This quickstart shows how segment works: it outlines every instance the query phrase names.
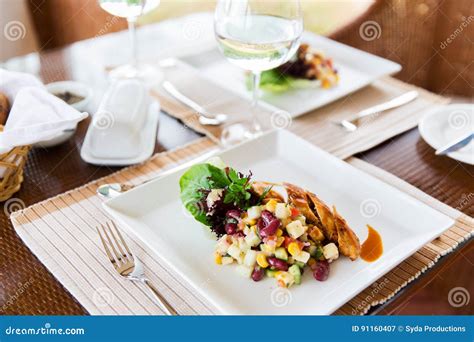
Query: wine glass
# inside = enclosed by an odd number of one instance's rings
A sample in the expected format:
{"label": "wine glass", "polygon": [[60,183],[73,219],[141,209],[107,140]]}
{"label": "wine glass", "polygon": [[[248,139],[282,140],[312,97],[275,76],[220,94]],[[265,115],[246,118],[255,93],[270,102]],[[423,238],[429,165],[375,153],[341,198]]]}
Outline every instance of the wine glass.
{"label": "wine glass", "polygon": [[98,0],[100,7],[109,13],[115,16],[126,18],[128,23],[128,28],[130,33],[131,51],[131,61],[127,64],[119,66],[111,70],[109,74],[113,78],[131,78],[152,79],[156,80],[161,77],[161,73],[157,67],[146,64],[138,64],[137,54],[136,33],[136,22],[138,17],[149,12],[160,5],[160,0]]}
{"label": "wine glass", "polygon": [[260,77],[262,71],[273,69],[287,62],[298,48],[303,28],[303,22],[300,4],[299,0],[218,0],[214,20],[214,29],[220,50],[230,62],[251,73],[253,82],[252,111],[251,120],[228,126],[224,128],[221,139],[223,144],[230,145],[252,138],[261,134],[262,126],[257,114],[258,108]]}

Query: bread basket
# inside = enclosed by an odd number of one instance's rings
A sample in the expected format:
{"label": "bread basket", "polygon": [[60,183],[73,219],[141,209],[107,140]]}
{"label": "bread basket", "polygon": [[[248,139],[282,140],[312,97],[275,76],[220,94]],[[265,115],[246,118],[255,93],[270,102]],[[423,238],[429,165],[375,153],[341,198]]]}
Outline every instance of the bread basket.
{"label": "bread basket", "polygon": [[[0,154],[0,202],[8,199],[16,192],[20,189],[23,178],[23,172],[30,146],[19,146],[3,154]],[[4,127],[0,125],[0,133]]]}

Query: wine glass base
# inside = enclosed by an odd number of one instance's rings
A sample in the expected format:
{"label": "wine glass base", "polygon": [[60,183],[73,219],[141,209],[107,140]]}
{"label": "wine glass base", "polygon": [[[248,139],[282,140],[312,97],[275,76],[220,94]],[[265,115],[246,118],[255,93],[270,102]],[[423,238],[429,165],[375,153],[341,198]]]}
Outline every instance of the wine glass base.
{"label": "wine glass base", "polygon": [[161,83],[163,79],[163,74],[159,68],[155,66],[147,64],[140,64],[139,66],[135,66],[130,64],[126,64],[117,67],[113,69],[109,72],[109,76],[113,79],[122,79],[137,78],[142,80],[148,84]]}
{"label": "wine glass base", "polygon": [[223,146],[232,146],[255,138],[261,135],[263,131],[254,129],[250,124],[244,123],[236,123],[230,125],[223,128],[220,141]]}

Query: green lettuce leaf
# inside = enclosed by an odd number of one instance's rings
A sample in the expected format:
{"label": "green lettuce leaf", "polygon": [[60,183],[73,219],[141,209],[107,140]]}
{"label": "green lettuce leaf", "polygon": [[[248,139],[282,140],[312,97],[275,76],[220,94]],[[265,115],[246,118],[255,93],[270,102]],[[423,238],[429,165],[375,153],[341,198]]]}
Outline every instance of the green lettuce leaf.
{"label": "green lettuce leaf", "polygon": [[180,179],[180,194],[182,202],[186,208],[193,216],[196,220],[206,225],[210,225],[202,204],[206,195],[202,190],[207,190],[224,188],[230,184],[230,182],[224,170],[215,166],[205,163],[207,164],[197,164],[193,166],[184,173]]}
{"label": "green lettuce leaf", "polygon": [[[283,75],[278,69],[274,69],[270,70],[264,71],[261,74],[260,85],[260,89],[264,90],[264,91],[277,93],[286,91],[291,89],[302,88],[306,88],[314,86],[319,82],[315,81],[312,81],[304,79],[300,79],[292,77],[287,75]],[[252,79],[251,74],[247,74],[246,79],[246,86],[248,90],[252,90]]]}

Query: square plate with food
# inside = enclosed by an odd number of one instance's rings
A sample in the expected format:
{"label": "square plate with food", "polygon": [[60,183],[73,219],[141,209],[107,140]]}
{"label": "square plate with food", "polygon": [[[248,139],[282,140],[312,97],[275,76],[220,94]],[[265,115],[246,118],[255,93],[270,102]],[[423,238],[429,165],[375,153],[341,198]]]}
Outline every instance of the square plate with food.
{"label": "square plate with food", "polygon": [[[266,71],[262,73],[261,84],[261,104],[272,109],[286,110],[293,118],[326,105],[368,85],[374,81],[384,76],[391,75],[401,70],[401,66],[396,63],[310,32],[304,32],[301,39],[302,45],[292,61],[278,68],[279,71],[284,71],[283,75],[275,71]],[[200,53],[179,58],[183,61],[199,70],[204,76],[223,87],[232,91],[250,100],[251,96],[248,77],[242,69],[228,62],[216,47]]]}
{"label": "square plate with food", "polygon": [[278,130],[215,154],[211,159],[180,167],[104,203],[104,207],[129,233],[134,235],[155,252],[169,268],[177,272],[223,314],[273,314],[282,315],[315,314],[330,314],[427,243],[438,236],[453,224],[453,220],[395,188],[325,152],[306,141],[285,130]]}

